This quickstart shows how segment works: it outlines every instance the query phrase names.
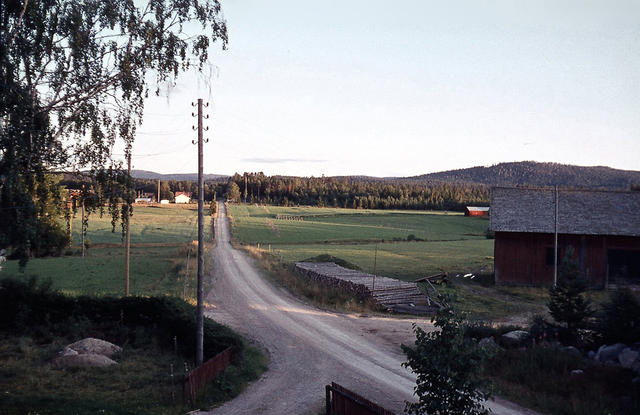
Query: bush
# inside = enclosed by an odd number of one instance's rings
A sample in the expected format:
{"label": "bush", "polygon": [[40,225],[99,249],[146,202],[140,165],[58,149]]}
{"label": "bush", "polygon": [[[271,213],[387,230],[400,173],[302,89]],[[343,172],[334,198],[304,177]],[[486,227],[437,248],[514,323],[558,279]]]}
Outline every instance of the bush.
{"label": "bush", "polygon": [[574,251],[570,246],[560,266],[557,284],[550,289],[550,299],[548,305],[549,311],[555,321],[566,324],[567,329],[569,336],[575,338],[577,334],[577,329],[583,327],[585,319],[593,314],[589,300],[583,297],[587,287],[587,283],[580,273],[578,264],[573,257]]}
{"label": "bush", "polygon": [[[0,331],[18,335],[33,335],[45,342],[54,337],[60,336],[72,338],[89,337],[99,337],[120,345],[132,344],[138,346],[154,341],[167,350],[173,350],[173,337],[177,337],[181,354],[191,357],[195,355],[196,310],[193,306],[175,297],[126,297],[122,298],[100,297],[69,297],[50,290],[50,285],[37,285],[35,278],[26,283],[10,279],[0,280]],[[240,337],[229,329],[205,317],[204,326],[204,349],[205,359],[212,357],[231,345],[238,352],[242,351],[243,343]],[[143,335],[136,335],[137,327],[143,327],[151,330]]]}
{"label": "bush", "polygon": [[610,297],[610,301],[603,305],[603,311],[598,321],[598,331],[602,338],[602,340],[605,344],[620,343],[631,344],[640,340],[640,303],[634,294],[628,290],[619,290],[613,292]]}
{"label": "bush", "polygon": [[488,414],[488,410],[483,406],[483,402],[490,397],[490,393],[482,391],[488,385],[482,374],[484,360],[489,357],[489,351],[477,346],[476,342],[464,336],[463,318],[449,306],[445,306],[432,320],[440,330],[427,333],[415,324],[413,325],[416,336],[415,347],[411,348],[404,345],[402,347],[409,360],[402,365],[410,368],[417,376],[415,392],[419,399],[416,403],[406,403],[406,411],[415,414],[431,414],[450,415],[465,414],[469,415]]}

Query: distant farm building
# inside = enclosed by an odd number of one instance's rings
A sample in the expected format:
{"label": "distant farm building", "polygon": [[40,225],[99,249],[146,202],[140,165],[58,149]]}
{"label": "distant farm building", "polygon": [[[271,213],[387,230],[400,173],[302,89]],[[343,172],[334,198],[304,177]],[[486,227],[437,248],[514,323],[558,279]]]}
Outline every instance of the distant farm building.
{"label": "distant farm building", "polygon": [[192,194],[191,192],[176,192],[175,195],[175,203],[190,203]]}
{"label": "distant farm building", "polygon": [[489,216],[489,207],[480,207],[467,206],[465,209],[464,215],[467,216]]}
{"label": "distant farm building", "polygon": [[575,258],[579,264],[580,270],[592,288],[604,288],[615,285],[640,284],[640,192],[571,190],[560,190],[556,193],[553,189],[493,188],[491,194],[491,206],[490,229],[495,232],[495,251],[494,256],[495,280],[497,284],[514,285],[552,285],[554,276],[554,234],[557,222],[558,244],[558,263],[562,260],[569,247],[573,247]]}
{"label": "distant farm building", "polygon": [[160,202],[160,204],[169,204],[169,200],[165,199],[162,199]]}

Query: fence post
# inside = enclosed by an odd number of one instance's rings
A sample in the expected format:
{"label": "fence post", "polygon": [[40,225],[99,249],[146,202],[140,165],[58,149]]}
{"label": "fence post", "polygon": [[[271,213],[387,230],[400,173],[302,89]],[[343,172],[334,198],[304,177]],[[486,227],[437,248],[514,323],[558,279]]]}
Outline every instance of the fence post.
{"label": "fence post", "polygon": [[328,385],[325,386],[326,398],[326,415],[331,415],[331,397],[330,386]]}

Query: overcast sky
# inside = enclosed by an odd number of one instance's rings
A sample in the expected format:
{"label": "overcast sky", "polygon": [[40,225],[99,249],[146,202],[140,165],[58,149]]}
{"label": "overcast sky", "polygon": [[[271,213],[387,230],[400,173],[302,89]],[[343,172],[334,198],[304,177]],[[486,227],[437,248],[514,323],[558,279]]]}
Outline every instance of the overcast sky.
{"label": "overcast sky", "polygon": [[338,175],[403,176],[510,161],[533,160],[640,170],[640,1],[495,1],[365,1],[227,0],[222,3],[229,30],[229,50],[223,51],[214,45],[206,74],[181,77],[168,94],[147,101],[145,122],[134,146],[134,168],[166,173],[197,172],[191,101],[200,97],[211,102],[208,137],[211,141],[205,145],[205,172],[227,174],[246,171],[305,176]]}

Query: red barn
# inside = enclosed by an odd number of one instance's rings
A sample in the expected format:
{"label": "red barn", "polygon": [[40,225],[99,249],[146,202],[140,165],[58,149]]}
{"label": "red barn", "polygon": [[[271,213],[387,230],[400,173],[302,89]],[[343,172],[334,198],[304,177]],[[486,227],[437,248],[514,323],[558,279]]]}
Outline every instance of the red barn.
{"label": "red barn", "polygon": [[464,215],[467,216],[489,216],[489,207],[478,207],[467,206],[465,209]]}
{"label": "red barn", "polygon": [[560,190],[556,193],[553,189],[493,188],[491,194],[491,206],[490,229],[495,232],[494,256],[495,284],[540,286],[553,284],[554,274],[554,234],[557,225],[558,241],[558,262],[562,259],[569,246],[573,247],[580,269],[592,288],[604,288],[615,285],[640,284],[640,192],[576,190]]}

